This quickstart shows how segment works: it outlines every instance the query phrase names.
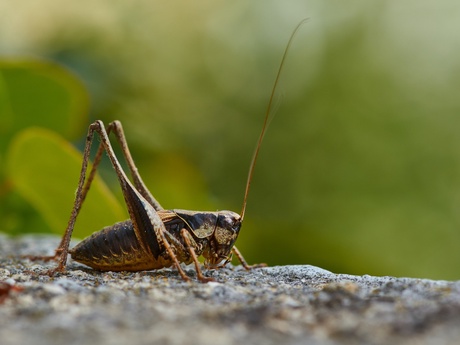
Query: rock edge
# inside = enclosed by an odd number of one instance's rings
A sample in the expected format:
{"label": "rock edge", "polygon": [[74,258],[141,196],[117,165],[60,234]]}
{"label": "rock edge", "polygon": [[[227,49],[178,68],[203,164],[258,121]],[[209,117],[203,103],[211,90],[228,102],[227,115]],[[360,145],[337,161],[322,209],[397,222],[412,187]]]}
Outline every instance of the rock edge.
{"label": "rock edge", "polygon": [[51,278],[41,274],[55,263],[32,262],[18,257],[22,254],[51,254],[60,239],[54,237],[26,236],[14,239],[0,234],[0,282],[17,288],[4,293],[0,309],[0,338],[4,345],[29,343],[40,344],[198,344],[363,344],[456,344],[460,335],[460,281],[454,282],[404,278],[361,276],[337,274],[309,265],[267,267],[247,272],[239,266],[205,272],[217,280],[207,284],[197,283],[192,265],[184,269],[195,281],[183,282],[174,269],[131,273],[125,272],[97,272],[72,261],[67,272]]}

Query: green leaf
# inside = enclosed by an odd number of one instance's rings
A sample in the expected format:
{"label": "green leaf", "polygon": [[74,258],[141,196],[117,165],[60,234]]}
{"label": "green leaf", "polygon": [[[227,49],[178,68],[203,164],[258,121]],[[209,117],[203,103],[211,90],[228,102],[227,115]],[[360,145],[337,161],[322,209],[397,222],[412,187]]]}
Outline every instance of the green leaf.
{"label": "green leaf", "polygon": [[[7,178],[18,192],[37,209],[54,232],[62,234],[66,228],[74,200],[75,192],[78,182],[83,155],[65,140],[54,132],[39,128],[31,128],[23,131],[14,138],[7,154]],[[98,175],[94,180],[77,221],[74,233],[77,237],[84,237],[104,227],[127,218],[126,212]]]}
{"label": "green leaf", "polygon": [[44,224],[43,216],[30,206],[23,197],[5,177],[5,155],[13,138],[21,131],[32,126],[37,126],[49,128],[69,139],[79,138],[88,121],[89,98],[82,82],[68,70],[59,65],[49,61],[27,58],[29,59],[0,59],[0,206],[0,216],[1,222],[0,231],[6,231],[12,233],[49,231],[49,227]]}
{"label": "green leaf", "polygon": [[87,122],[89,98],[82,82],[68,70],[52,62],[41,60],[0,60],[0,156],[4,153],[12,137],[19,131],[27,127],[34,126],[46,127],[63,135],[68,139],[77,138],[82,132]]}

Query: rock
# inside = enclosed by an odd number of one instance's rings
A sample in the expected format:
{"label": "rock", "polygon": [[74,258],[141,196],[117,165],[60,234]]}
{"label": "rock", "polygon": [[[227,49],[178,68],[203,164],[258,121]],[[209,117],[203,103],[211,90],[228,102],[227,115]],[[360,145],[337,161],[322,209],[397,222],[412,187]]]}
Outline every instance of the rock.
{"label": "rock", "polygon": [[219,270],[205,271],[206,275],[214,277],[217,281],[204,284],[197,282],[193,266],[184,267],[187,274],[195,279],[185,283],[174,268],[133,273],[98,272],[71,261],[66,273],[51,277],[41,274],[55,263],[34,262],[18,257],[23,254],[51,254],[59,241],[56,237],[27,236],[15,239],[0,234],[0,281],[10,289],[0,289],[4,298],[0,306],[0,337],[2,345],[31,344],[131,344],[327,344],[456,344],[460,338],[460,282],[437,281],[405,278],[358,276],[336,274],[309,265],[268,267],[246,271],[240,267],[229,267]]}

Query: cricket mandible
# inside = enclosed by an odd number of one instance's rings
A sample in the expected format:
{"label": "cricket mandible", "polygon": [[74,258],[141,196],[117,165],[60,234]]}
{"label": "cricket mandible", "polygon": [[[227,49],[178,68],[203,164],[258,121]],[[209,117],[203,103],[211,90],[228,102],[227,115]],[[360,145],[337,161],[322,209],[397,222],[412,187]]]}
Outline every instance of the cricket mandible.
{"label": "cricket mandible", "polygon": [[[306,19],[304,19],[296,27],[290,37],[282,57],[269,100],[262,128],[249,169],[241,213],[229,211],[207,212],[176,209],[165,210],[149,191],[145,185],[133,160],[120,121],[113,121],[106,127],[100,119],[89,125],[77,191],[67,228],[53,256],[27,256],[33,260],[57,260],[57,266],[47,272],[52,275],[58,272],[65,272],[68,254],[76,261],[100,271],[138,271],[158,269],[172,266],[176,268],[183,280],[190,280],[179,263],[194,264],[198,281],[206,282],[214,279],[203,275],[198,257],[203,255],[205,268],[219,268],[225,266],[235,254],[245,269],[265,266],[264,264],[249,266],[235,245],[245,214],[248,196],[255,167],[259,152],[268,124],[277,85],[293,38]],[[128,209],[129,219],[104,228],[88,237],[71,249],[69,248],[72,232],[82,205],[89,190],[104,152],[106,152],[116,173]],[[132,181],[126,175],[116,156],[109,138],[112,132],[120,146],[131,175]],[[89,175],[86,177],[91,148],[96,132],[101,139]]]}

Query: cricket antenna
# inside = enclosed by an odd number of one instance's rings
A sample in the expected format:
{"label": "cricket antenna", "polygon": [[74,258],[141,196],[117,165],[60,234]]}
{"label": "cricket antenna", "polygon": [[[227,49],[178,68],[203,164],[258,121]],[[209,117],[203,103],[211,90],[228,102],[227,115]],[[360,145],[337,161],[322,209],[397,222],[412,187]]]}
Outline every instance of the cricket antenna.
{"label": "cricket antenna", "polygon": [[294,37],[300,28],[309,18],[305,18],[298,24],[292,33],[287,44],[283,54],[277,74],[274,83],[270,97],[265,115],[262,129],[257,142],[250,166],[247,180],[242,209],[240,215],[240,221],[242,222],[244,218],[247,202],[247,200],[256,163],[262,142],[267,129],[270,122],[269,119],[272,108],[275,93],[285,61],[287,54],[289,50]]}

